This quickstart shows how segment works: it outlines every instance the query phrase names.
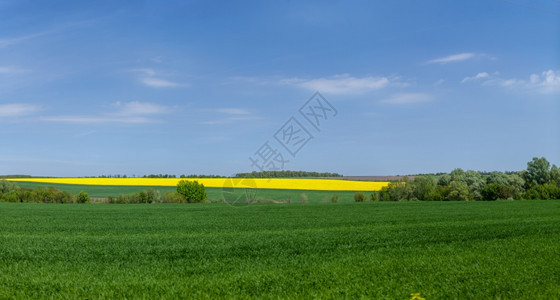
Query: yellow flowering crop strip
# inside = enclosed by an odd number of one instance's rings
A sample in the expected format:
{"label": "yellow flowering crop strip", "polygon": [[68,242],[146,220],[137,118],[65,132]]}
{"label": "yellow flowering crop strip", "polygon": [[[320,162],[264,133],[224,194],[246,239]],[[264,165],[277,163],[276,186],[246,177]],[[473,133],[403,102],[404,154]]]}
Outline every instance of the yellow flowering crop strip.
{"label": "yellow flowering crop strip", "polygon": [[207,187],[218,188],[251,188],[274,189],[309,190],[344,191],[379,191],[383,186],[387,186],[389,182],[360,181],[329,179],[303,179],[273,178],[269,179],[263,178],[13,178],[8,180],[18,182],[28,182],[47,183],[62,184],[85,185],[129,186],[175,186],[181,180],[197,181]]}

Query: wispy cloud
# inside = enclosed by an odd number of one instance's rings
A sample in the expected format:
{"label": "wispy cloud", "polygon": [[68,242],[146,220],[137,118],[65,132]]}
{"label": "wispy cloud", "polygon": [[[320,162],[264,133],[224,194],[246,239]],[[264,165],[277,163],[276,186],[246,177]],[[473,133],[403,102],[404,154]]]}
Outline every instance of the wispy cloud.
{"label": "wispy cloud", "polygon": [[510,78],[502,78],[498,72],[484,77],[486,79],[480,83],[485,86],[498,86],[506,88],[520,88],[545,94],[556,93],[560,92],[560,70],[556,71],[552,70],[548,70],[538,74],[531,74],[528,79]]}
{"label": "wispy cloud", "polygon": [[145,85],[151,87],[161,88],[164,87],[177,87],[183,85],[176,82],[171,81],[163,79],[148,77],[149,78],[145,78],[141,79],[141,82]]}
{"label": "wispy cloud", "polygon": [[0,104],[0,117],[18,117],[32,114],[41,110],[41,107],[36,105],[31,104],[17,103],[12,103],[8,104]]}
{"label": "wispy cloud", "polygon": [[438,86],[442,85],[445,81],[445,79],[441,79],[437,80],[437,81],[433,83],[433,86]]}
{"label": "wispy cloud", "polygon": [[465,83],[467,82],[476,80],[489,77],[489,74],[486,72],[482,72],[475,75],[476,76],[469,77],[465,77],[461,82],[461,83]]}
{"label": "wispy cloud", "polygon": [[146,76],[155,76],[156,74],[155,70],[154,70],[150,68],[139,68],[135,69],[131,69],[128,71],[145,75]]}
{"label": "wispy cloud", "polygon": [[239,108],[220,108],[216,109],[213,109],[209,111],[215,113],[215,120],[210,120],[202,121],[201,124],[208,125],[227,124],[240,121],[245,121],[261,119],[261,117],[253,115],[250,111],[245,109]]}
{"label": "wispy cloud", "polygon": [[139,81],[144,85],[149,87],[160,88],[181,87],[185,87],[190,85],[186,83],[183,83],[161,78],[166,75],[149,68],[137,68],[135,69],[130,69],[127,71],[131,72],[136,73]]}
{"label": "wispy cloud", "polygon": [[135,101],[123,103],[117,101],[112,105],[120,110],[113,114],[121,116],[128,116],[149,115],[162,114],[167,113],[171,111],[170,107],[160,105],[152,103],[141,102]]}
{"label": "wispy cloud", "polygon": [[390,81],[389,77],[354,77],[348,74],[342,74],[329,77],[310,79],[292,78],[280,80],[280,84],[299,86],[310,90],[333,94],[361,94],[363,93],[381,89],[389,85]]}
{"label": "wispy cloud", "polygon": [[32,34],[25,35],[17,37],[9,38],[0,38],[0,48],[6,48],[6,47],[15,45],[38,37],[46,35],[52,33],[49,31],[43,31],[45,32],[40,32]]}
{"label": "wispy cloud", "polygon": [[166,114],[172,111],[172,107],[164,106],[152,103],[139,102],[138,101],[124,103],[118,102],[112,104],[112,107],[117,108],[113,111],[103,113],[99,115],[69,115],[44,117],[40,120],[44,121],[83,124],[94,123],[121,123],[136,124],[157,122],[160,120],[153,117],[156,115]]}
{"label": "wispy cloud", "polygon": [[12,74],[23,73],[27,71],[25,70],[17,67],[7,66],[0,66],[0,74]]}
{"label": "wispy cloud", "polygon": [[445,64],[446,63],[462,61],[474,58],[475,57],[475,53],[458,53],[460,54],[455,54],[443,57],[441,57],[427,61],[428,64],[435,63]]}
{"label": "wispy cloud", "polygon": [[530,75],[530,79],[529,84],[530,87],[537,88],[540,92],[547,93],[551,93],[560,92],[560,70],[556,71],[551,70],[543,71],[540,75],[538,74],[534,74]]}
{"label": "wispy cloud", "polygon": [[418,93],[399,93],[401,94],[396,94],[388,98],[381,100],[382,103],[395,104],[408,104],[424,102],[428,102],[433,100],[433,96],[429,95],[430,94]]}

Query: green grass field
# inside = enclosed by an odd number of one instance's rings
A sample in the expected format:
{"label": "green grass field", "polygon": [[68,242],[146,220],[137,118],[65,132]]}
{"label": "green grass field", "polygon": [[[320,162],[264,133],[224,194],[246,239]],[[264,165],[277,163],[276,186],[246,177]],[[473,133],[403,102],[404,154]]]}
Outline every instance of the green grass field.
{"label": "green grass field", "polygon": [[448,298],[473,299],[560,299],[560,201],[500,201],[496,202],[437,202],[262,204],[252,204],[238,209],[226,204],[84,205],[0,203],[0,298],[298,298],[373,298],[410,299],[410,293],[419,293],[427,299]]}
{"label": "green grass field", "polygon": [[[123,194],[136,193],[151,188],[155,190],[166,191],[175,191],[177,187],[167,187],[157,186],[153,187],[147,186],[117,186],[95,185],[82,185],[62,184],[46,183],[24,182],[16,182],[18,186],[22,187],[33,188],[40,186],[45,187],[54,187],[72,194],[77,194],[84,190],[92,197],[101,198],[109,196],[116,196]],[[262,198],[268,200],[282,201],[299,202],[302,194],[306,195],[309,202],[329,202],[333,194],[338,194],[340,202],[350,202],[354,201],[354,196],[355,192],[351,191],[333,191],[291,190],[269,189],[256,189],[255,194],[256,198]],[[220,188],[205,188],[210,201],[215,201],[223,197],[223,190]]]}

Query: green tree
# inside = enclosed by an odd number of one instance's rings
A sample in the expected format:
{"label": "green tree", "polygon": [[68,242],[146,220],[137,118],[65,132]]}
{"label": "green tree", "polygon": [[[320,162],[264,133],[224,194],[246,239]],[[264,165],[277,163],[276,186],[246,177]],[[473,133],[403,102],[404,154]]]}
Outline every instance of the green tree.
{"label": "green tree", "polygon": [[560,168],[553,164],[550,171],[550,181],[558,186],[560,186]]}
{"label": "green tree", "polygon": [[527,163],[527,171],[528,172],[524,173],[527,186],[529,187],[540,184],[545,184],[550,182],[550,163],[543,157],[539,158],[535,157],[531,161]]}
{"label": "green tree", "polygon": [[449,189],[448,186],[437,185],[433,190],[426,194],[424,200],[431,201],[442,201],[446,200],[447,194],[449,193]]}
{"label": "green tree", "polygon": [[407,177],[404,177],[402,182],[391,182],[380,191],[380,197],[382,201],[400,201],[415,200],[414,193],[414,188],[410,181],[409,181]]}
{"label": "green tree", "polygon": [[204,185],[195,180],[194,181],[182,180],[177,183],[177,193],[181,194],[185,198],[188,203],[202,203],[207,201],[207,196]]}
{"label": "green tree", "polygon": [[428,195],[431,194],[436,187],[436,183],[433,177],[429,175],[425,175],[427,176],[416,176],[412,182],[413,188],[413,194],[416,199],[421,200],[427,200]]}
{"label": "green tree", "polygon": [[87,192],[83,191],[82,191],[78,194],[77,199],[77,203],[90,203],[90,198]]}
{"label": "green tree", "polygon": [[437,183],[441,186],[448,186],[452,180],[451,176],[448,174],[444,174],[440,176]]}
{"label": "green tree", "polygon": [[482,198],[481,192],[485,184],[485,180],[482,175],[478,172],[471,170],[467,170],[464,174],[464,176],[462,182],[466,184],[472,192],[475,200],[478,200]]}
{"label": "green tree", "polygon": [[492,183],[485,185],[481,192],[483,200],[491,201],[501,199],[507,199],[514,198],[515,194],[515,190],[513,187],[506,184],[495,183]]}
{"label": "green tree", "polygon": [[459,181],[453,181],[449,184],[448,189],[449,187],[449,192],[446,198],[447,200],[458,201],[465,201],[472,200],[474,199],[474,195],[466,184]]}
{"label": "green tree", "polygon": [[0,194],[7,193],[11,192],[10,191],[18,189],[18,185],[14,183],[3,179],[1,180],[0,181]]}

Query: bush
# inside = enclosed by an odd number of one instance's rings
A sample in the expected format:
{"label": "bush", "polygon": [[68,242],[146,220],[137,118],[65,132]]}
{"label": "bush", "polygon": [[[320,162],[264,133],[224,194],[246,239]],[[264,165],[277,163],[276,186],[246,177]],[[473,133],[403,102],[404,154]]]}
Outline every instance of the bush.
{"label": "bush", "polygon": [[366,195],[362,192],[356,192],[354,196],[355,203],[356,202],[364,202],[366,199]]}
{"label": "bush", "polygon": [[0,196],[3,194],[8,193],[12,191],[17,190],[19,187],[14,183],[3,179],[1,180],[0,181]]}
{"label": "bush", "polygon": [[372,192],[370,195],[370,201],[374,202],[378,202],[380,200],[379,193],[375,192]]}
{"label": "bush", "polygon": [[416,200],[413,193],[414,189],[413,183],[412,185],[406,176],[403,181],[397,182],[392,182],[382,188],[380,192],[380,199],[383,201],[397,201]]}
{"label": "bush", "polygon": [[186,202],[191,203],[202,203],[207,201],[207,195],[205,190],[204,185],[195,180],[196,181],[181,180],[177,185],[177,193],[181,194],[185,198]]}
{"label": "bush", "polygon": [[554,184],[546,184],[540,185],[541,184],[533,186],[525,192],[523,198],[528,199],[537,200],[560,199],[560,188]]}
{"label": "bush", "polygon": [[331,197],[331,202],[333,203],[337,203],[339,199],[339,196],[337,194],[333,194]]}
{"label": "bush", "polygon": [[306,203],[308,201],[308,197],[305,193],[301,193],[303,194],[300,194],[299,201],[301,203]]}
{"label": "bush", "polygon": [[78,194],[77,199],[77,203],[90,203],[90,198],[87,192],[83,191],[82,191]]}

